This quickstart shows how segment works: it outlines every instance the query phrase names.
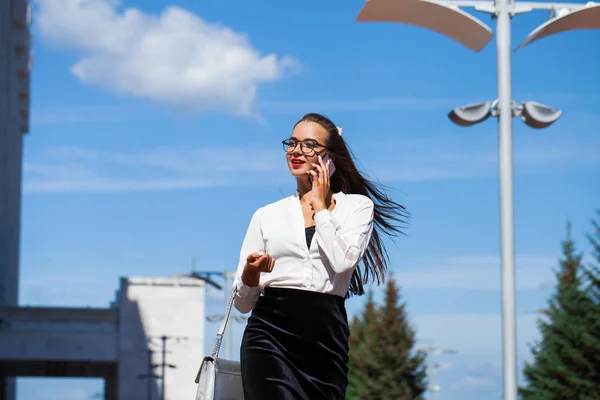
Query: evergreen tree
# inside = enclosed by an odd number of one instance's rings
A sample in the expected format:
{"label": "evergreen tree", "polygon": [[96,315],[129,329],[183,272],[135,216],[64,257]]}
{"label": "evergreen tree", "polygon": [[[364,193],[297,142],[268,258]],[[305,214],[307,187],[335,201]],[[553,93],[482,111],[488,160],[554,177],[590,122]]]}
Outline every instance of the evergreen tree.
{"label": "evergreen tree", "polygon": [[568,291],[572,288],[580,289],[579,288],[580,281],[578,279],[579,273],[582,267],[581,263],[583,255],[580,253],[576,253],[574,242],[571,239],[571,225],[569,221],[567,224],[567,237],[563,244],[563,259],[559,260],[560,268],[556,275],[558,282],[558,286],[557,293],[554,299],[557,307],[562,307],[564,302],[568,297]]}
{"label": "evergreen tree", "polygon": [[373,300],[373,293],[369,291],[366,304],[361,319],[355,316],[351,325],[351,334],[349,340],[349,382],[346,398],[351,400],[368,399],[370,393],[376,392],[377,382],[377,378],[382,367],[379,359],[380,349],[378,342],[378,335],[377,328],[379,321],[379,314]]}
{"label": "evergreen tree", "polygon": [[427,386],[424,354],[420,352],[413,354],[414,346],[416,341],[414,329],[409,324],[405,311],[405,304],[399,304],[400,300],[399,291],[393,279],[389,279],[386,289],[385,303],[381,308],[376,308],[370,292],[362,318],[354,318],[351,328],[349,360],[349,384],[347,394],[347,400],[386,400],[390,399],[407,400],[417,400],[422,399]]}
{"label": "evergreen tree", "polygon": [[518,390],[523,400],[564,400],[568,399],[591,400],[600,398],[600,371],[590,357],[590,352],[598,352],[600,347],[599,337],[594,335],[592,327],[596,318],[597,306],[592,300],[587,290],[582,289],[581,266],[582,255],[577,253],[568,228],[567,238],[563,243],[563,257],[560,261],[561,268],[556,274],[558,286],[556,292],[551,298],[547,312],[548,320],[541,320],[537,323],[543,337],[532,348],[533,362],[525,366],[524,373],[528,384]]}
{"label": "evergreen tree", "polygon": [[[598,221],[593,219],[592,224],[593,231],[587,236],[592,249],[592,257],[593,261],[584,267],[584,272],[587,279],[587,291],[592,303],[590,314],[590,319],[588,325],[589,330],[596,341],[596,347],[590,349],[588,355],[588,359],[593,366],[596,373],[596,382],[600,382],[600,217]],[[599,218],[600,216],[600,210],[597,212]],[[600,388],[599,390],[598,398],[600,398]]]}
{"label": "evergreen tree", "polygon": [[427,388],[425,357],[424,353],[418,352],[414,353],[414,347],[416,343],[416,335],[414,330],[407,319],[405,303],[400,303],[399,289],[393,279],[389,279],[386,288],[385,303],[381,310],[379,330],[383,369],[379,379],[382,390],[380,399],[421,400]]}
{"label": "evergreen tree", "polygon": [[596,304],[600,304],[600,210],[597,211],[598,216],[598,220],[592,220],[592,226],[593,230],[592,233],[587,235],[589,242],[592,247],[592,256],[593,262],[586,266],[585,271],[586,276],[590,284],[590,295]]}

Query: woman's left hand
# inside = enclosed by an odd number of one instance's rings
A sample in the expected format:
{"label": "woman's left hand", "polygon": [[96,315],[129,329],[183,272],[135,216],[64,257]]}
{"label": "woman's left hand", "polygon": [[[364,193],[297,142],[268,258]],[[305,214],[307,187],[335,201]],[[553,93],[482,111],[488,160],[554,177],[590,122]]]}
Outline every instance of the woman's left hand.
{"label": "woman's left hand", "polygon": [[310,203],[315,213],[326,209],[326,201],[330,188],[329,166],[329,162],[325,163],[319,155],[318,160],[318,164],[313,162],[314,169],[306,172],[312,177],[312,187]]}

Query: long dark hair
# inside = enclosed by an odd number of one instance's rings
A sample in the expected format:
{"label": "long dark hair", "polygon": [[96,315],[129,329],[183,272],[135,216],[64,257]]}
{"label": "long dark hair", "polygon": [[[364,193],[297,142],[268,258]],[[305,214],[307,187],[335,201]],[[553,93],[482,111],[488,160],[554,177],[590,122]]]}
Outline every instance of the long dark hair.
{"label": "long dark hair", "polygon": [[364,295],[364,285],[371,280],[376,280],[378,284],[384,282],[387,269],[388,255],[382,240],[382,235],[395,236],[403,233],[400,228],[408,221],[408,214],[405,207],[395,202],[388,197],[381,184],[368,179],[357,168],[354,161],[354,156],[334,123],[325,116],[315,113],[310,113],[305,115],[297,122],[295,126],[302,122],[313,122],[318,124],[328,132],[328,139],[326,145],[334,160],[336,171],[331,178],[330,184],[333,192],[341,191],[347,194],[359,194],[369,197],[374,203],[374,226],[371,238],[363,258],[353,274],[349,288],[349,295]]}

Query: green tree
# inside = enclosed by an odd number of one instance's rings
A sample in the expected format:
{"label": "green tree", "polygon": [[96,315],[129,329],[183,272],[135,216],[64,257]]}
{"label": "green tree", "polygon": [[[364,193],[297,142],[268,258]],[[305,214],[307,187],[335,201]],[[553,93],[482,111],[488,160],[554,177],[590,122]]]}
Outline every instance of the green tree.
{"label": "green tree", "polygon": [[532,345],[533,361],[525,365],[524,374],[528,383],[518,390],[522,400],[595,400],[600,398],[600,371],[590,357],[590,353],[600,348],[600,338],[594,334],[593,326],[597,310],[597,306],[589,295],[589,291],[583,288],[582,273],[582,255],[576,252],[574,244],[570,236],[570,227],[567,228],[567,238],[563,243],[563,257],[560,261],[560,269],[556,272],[557,290],[550,300],[548,308],[545,312],[547,319],[538,321],[538,326],[541,332],[541,340]]}
{"label": "green tree", "polygon": [[382,351],[382,363],[384,368],[380,377],[380,384],[383,389],[383,399],[407,399],[415,400],[422,399],[427,387],[425,357],[424,353],[413,351],[416,343],[416,335],[415,331],[407,319],[406,304],[400,302],[399,290],[394,279],[389,279],[386,288],[385,304],[380,310],[381,316],[379,328],[380,336],[380,347]]}
{"label": "green tree", "polygon": [[[567,238],[562,244],[564,258],[559,260],[560,267],[556,274],[555,273],[558,282],[557,289],[557,293],[552,300],[557,307],[562,307],[564,302],[568,297],[569,290],[574,289],[579,290],[581,282],[578,278],[582,269],[582,261],[583,255],[576,252],[575,245],[571,238],[571,225],[569,221],[567,227],[566,234]],[[548,315],[548,310],[544,310],[544,313]]]}
{"label": "green tree", "polygon": [[369,291],[366,304],[361,318],[355,316],[351,325],[351,334],[349,340],[349,383],[347,391],[347,399],[357,400],[369,398],[369,394],[377,390],[377,379],[382,367],[379,359],[380,351],[378,343],[378,328],[379,314],[373,300],[373,293]]}
{"label": "green tree", "polygon": [[592,233],[587,235],[589,242],[592,247],[592,257],[593,261],[585,267],[585,274],[588,280],[590,288],[590,295],[596,304],[600,304],[600,210],[597,211],[598,220],[592,220]]}
{"label": "green tree", "polygon": [[394,280],[389,278],[386,288],[385,302],[383,306],[376,308],[370,293],[362,318],[353,319],[350,339],[349,382],[347,399],[352,400],[366,399],[371,400],[387,399],[408,400],[421,400],[427,387],[425,356],[423,352],[415,352],[416,334],[407,319],[406,304],[400,302],[399,290]]}
{"label": "green tree", "polygon": [[[597,211],[598,219],[592,221],[592,233],[587,235],[590,244],[592,248],[592,262],[588,263],[584,268],[585,276],[587,280],[586,285],[587,292],[592,302],[592,310],[589,312],[590,316],[588,326],[589,330],[596,341],[596,346],[590,349],[588,356],[588,361],[592,364],[596,374],[595,377],[596,382],[600,382],[600,210]],[[598,397],[600,400],[600,389],[598,389]]]}

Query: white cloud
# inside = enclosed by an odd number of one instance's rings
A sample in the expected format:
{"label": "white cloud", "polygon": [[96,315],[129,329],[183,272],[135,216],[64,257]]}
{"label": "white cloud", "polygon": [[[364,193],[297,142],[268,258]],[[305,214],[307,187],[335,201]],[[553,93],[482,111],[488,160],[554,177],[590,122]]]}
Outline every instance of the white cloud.
{"label": "white cloud", "polygon": [[72,72],[82,83],[102,86],[113,91],[193,110],[226,110],[242,115],[253,115],[257,89],[260,84],[277,81],[296,63],[289,57],[279,57],[274,54],[261,55],[252,45],[246,36],[220,24],[211,23],[177,6],[168,7],[159,16],[149,15],[138,9],[132,8],[120,9],[119,2],[112,0],[38,0],[38,10],[35,20],[43,36],[53,44],[78,51],[83,56],[72,68]]}
{"label": "white cloud", "polygon": [[[49,307],[53,306],[68,307],[97,307],[102,308],[109,307],[110,303],[115,301],[116,292],[119,287],[119,280],[117,276],[110,276],[109,279],[97,279],[82,277],[78,279],[73,279],[57,280],[52,287],[41,280],[30,280],[22,283],[21,304],[29,306],[36,306]],[[205,293],[206,303],[222,305],[224,301],[224,296],[223,292],[207,287]],[[92,285],[97,289],[93,291],[88,290]],[[157,274],[153,276],[165,276],[165,274]]]}
{"label": "white cloud", "polygon": [[267,112],[279,114],[292,114],[296,115],[307,112],[305,110],[320,110],[321,113],[352,111],[374,111],[397,110],[405,111],[410,110],[446,110],[454,104],[460,104],[466,100],[458,98],[397,97],[390,97],[386,98],[375,98],[331,100],[297,101],[289,101],[263,102],[262,104]]}
{"label": "white cloud", "polygon": [[[426,262],[435,266],[410,266],[410,268],[404,268],[394,273],[395,278],[401,283],[404,289],[443,289],[488,290],[500,290],[501,283],[500,268],[500,257],[483,255],[479,256],[449,257]],[[545,256],[517,255],[515,259],[516,288],[520,290],[533,290],[545,288],[548,282],[553,282],[553,270],[557,265],[557,256],[553,255]]]}
{"label": "white cloud", "polygon": [[77,106],[61,107],[53,106],[33,107],[31,113],[31,125],[38,126],[89,124],[96,124],[110,122],[122,122],[134,120],[142,120],[145,114],[138,109],[130,107],[126,107],[122,106]]}
{"label": "white cloud", "polygon": [[[202,148],[195,149],[181,148],[158,148],[132,153],[105,151],[75,147],[52,147],[45,150],[36,161],[26,161],[24,165],[24,193],[72,192],[115,192],[186,189],[231,185],[235,182],[239,182],[239,170],[228,160],[245,159],[251,151],[254,161],[250,164],[245,164],[243,170],[245,184],[264,183],[264,173],[270,172],[270,183],[277,181],[277,176],[286,177],[286,167],[281,151],[267,151],[260,149],[238,149]],[[252,173],[248,180],[248,172]]]}
{"label": "white cloud", "polygon": [[[324,114],[340,111],[359,111],[363,112],[393,110],[403,111],[410,110],[446,110],[449,104],[460,103],[461,100],[440,98],[399,97],[393,98],[369,98],[349,100],[345,99],[318,100],[312,101],[259,101],[258,106],[261,112],[268,114],[275,114],[292,115],[296,117],[305,113],[309,110],[318,110]],[[45,105],[33,108],[31,114],[31,123],[37,126],[66,125],[114,122],[127,122],[144,120],[147,115],[147,111],[140,107],[133,107],[129,105],[120,104],[116,106],[84,106],[80,105],[60,106],[51,106]]]}
{"label": "white cloud", "polygon": [[[41,305],[45,306],[92,307],[106,307],[116,299],[115,295],[120,286],[120,277],[133,276],[167,277],[182,273],[186,268],[179,265],[150,264],[138,265],[110,265],[111,272],[107,272],[106,266],[95,262],[80,264],[75,266],[51,262],[45,266],[45,272],[36,271],[31,268],[23,268],[20,283],[20,304],[34,306]],[[222,304],[225,300],[223,291],[207,285],[205,292],[207,304]],[[218,281],[224,289],[224,281],[217,278]],[[95,290],[90,290],[91,286]]]}
{"label": "white cloud", "polygon": [[[414,111],[440,112],[445,113],[448,109],[457,104],[468,103],[471,99],[467,98],[421,97],[376,97],[372,98],[339,99],[331,98],[326,100],[320,99],[309,99],[302,101],[287,100],[269,101],[258,101],[260,110],[266,114],[292,115],[296,117],[305,113],[309,110],[317,110],[324,114],[346,112]],[[44,105],[32,108],[31,117],[31,124],[39,126],[115,122],[135,121],[144,120],[147,116],[147,109],[130,104],[108,105],[89,105],[73,104],[60,106],[52,105]],[[596,126],[600,124],[600,115],[578,111],[573,111],[568,114],[577,124],[585,126]],[[451,127],[449,120],[447,127]],[[464,136],[464,130],[460,136]],[[491,158],[495,160],[495,156]]]}
{"label": "white cloud", "polygon": [[[402,139],[388,139],[378,143],[368,142],[358,147],[362,158],[369,154],[377,154],[377,160],[369,164],[369,171],[382,181],[412,181],[491,178],[498,176],[498,153],[496,129],[492,126],[483,126],[477,130],[455,130],[451,133],[424,134],[419,137],[406,132],[399,126],[396,132],[390,132],[384,137],[402,136]],[[564,134],[564,130],[548,130],[543,136],[527,134],[520,135],[521,126],[515,132],[514,157],[514,172],[516,176],[536,174],[550,174],[571,168],[584,166],[589,167],[597,166],[600,162],[595,150],[600,146],[599,136],[593,129],[589,131],[580,131],[571,135]],[[358,134],[350,128],[346,130],[348,138]]]}
{"label": "white cloud", "polygon": [[[283,154],[279,148],[257,146],[252,148],[222,148],[210,147],[196,148],[178,147],[156,148],[137,148],[127,151],[114,151],[75,147],[52,147],[25,160],[25,193],[54,192],[113,192],[185,189],[220,186],[267,184],[278,185],[290,182]],[[377,142],[361,138],[350,128],[347,135],[351,145],[357,152],[359,163],[368,166],[367,173],[384,182],[398,182],[487,178],[497,176],[497,144],[493,135],[484,135],[480,132],[457,135],[441,134],[420,138],[408,135],[401,137]],[[550,174],[572,167],[598,165],[599,159],[594,151],[600,144],[596,134],[582,133],[576,138],[547,132],[543,140],[538,137],[523,140],[515,150],[515,175],[528,174]],[[251,155],[252,161],[241,166],[228,160],[247,159]]]}
{"label": "white cloud", "polygon": [[31,193],[70,192],[120,192],[145,191],[187,189],[218,186],[218,182],[200,179],[166,179],[164,180],[156,179],[145,181],[127,179],[109,178],[95,178],[83,180],[63,180],[41,181],[26,182],[24,186],[24,193]]}
{"label": "white cloud", "polygon": [[[500,310],[496,313],[471,313],[458,311],[454,313],[416,314],[411,318],[419,338],[427,338],[427,343],[442,347],[456,350],[458,354],[470,356],[482,356],[499,357],[502,350],[502,326]],[[394,273],[394,277],[401,283],[403,289],[451,289],[474,290],[500,290],[500,264],[497,256],[483,256],[450,257],[439,260],[435,267],[417,266],[406,272],[402,270]],[[516,282],[517,290],[537,290],[553,279],[552,270],[557,264],[556,256],[516,255]],[[543,315],[532,311],[517,315],[517,344],[519,359],[522,361],[530,358],[530,344],[539,337],[537,322]],[[476,385],[477,380],[462,383]],[[471,373],[471,378],[479,375]]]}

